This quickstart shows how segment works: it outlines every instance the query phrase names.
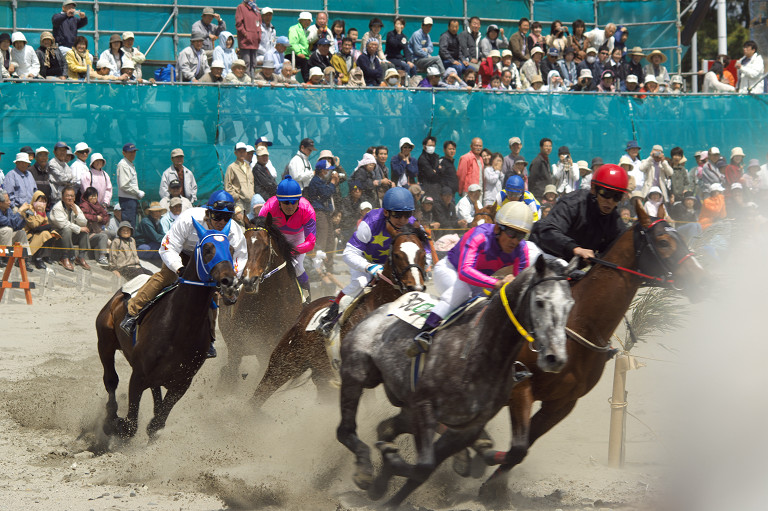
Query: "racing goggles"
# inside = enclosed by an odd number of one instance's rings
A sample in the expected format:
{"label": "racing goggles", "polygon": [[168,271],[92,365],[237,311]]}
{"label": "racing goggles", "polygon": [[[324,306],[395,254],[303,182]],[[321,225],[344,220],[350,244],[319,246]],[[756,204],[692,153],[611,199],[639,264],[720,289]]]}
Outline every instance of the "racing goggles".
{"label": "racing goggles", "polygon": [[617,203],[621,201],[624,195],[624,192],[610,189],[598,186],[596,188],[596,193],[602,197],[608,200],[612,200]]}
{"label": "racing goggles", "polygon": [[286,200],[279,200],[280,204],[289,205],[293,205],[297,203],[298,201],[298,199],[290,199]]}
{"label": "racing goggles", "polygon": [[512,227],[506,226],[501,224],[497,224],[501,232],[506,234],[509,238],[514,239],[520,239],[520,240],[524,239],[527,233],[524,232]]}
{"label": "racing goggles", "polygon": [[214,221],[221,221],[226,220],[226,221],[230,220],[233,216],[233,212],[229,211],[216,211],[212,210],[209,212],[210,218]]}
{"label": "racing goggles", "polygon": [[409,218],[413,215],[413,211],[390,211],[390,216],[395,219],[399,219],[405,217],[405,218]]}

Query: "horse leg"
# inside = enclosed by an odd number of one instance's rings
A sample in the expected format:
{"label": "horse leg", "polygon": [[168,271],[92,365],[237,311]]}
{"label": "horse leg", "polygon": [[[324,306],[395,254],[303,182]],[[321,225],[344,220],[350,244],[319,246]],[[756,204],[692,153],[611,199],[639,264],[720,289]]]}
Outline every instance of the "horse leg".
{"label": "horse leg", "polygon": [[337,429],[337,440],[355,454],[355,472],[352,479],[358,487],[364,490],[368,489],[373,479],[373,470],[370,455],[370,449],[358,436],[356,432],[356,415],[363,390],[362,382],[356,381],[347,381],[352,378],[343,378],[340,398],[341,422]]}
{"label": "horse leg", "polygon": [[219,379],[219,385],[226,389],[230,389],[234,387],[237,381],[238,372],[242,361],[242,356],[235,346],[235,340],[230,338],[228,343],[226,343],[228,349],[227,352],[227,363],[221,368]]}
{"label": "horse leg", "polygon": [[136,432],[138,424],[138,416],[141,397],[147,386],[140,375],[134,370],[131,375],[129,386],[129,402],[128,413],[125,419],[116,419],[116,428],[120,437],[129,438],[134,436]]}
{"label": "horse leg", "polygon": [[[293,329],[286,334],[272,353],[267,369],[254,394],[250,401],[252,406],[258,409],[286,382],[299,376],[305,369],[303,348],[302,344],[305,340],[303,331],[295,332]],[[293,338],[297,342],[290,342]]]}
{"label": "horse leg", "polygon": [[150,438],[154,438],[155,434],[161,429],[165,427],[166,421],[174,405],[178,402],[188,389],[192,380],[191,378],[175,385],[167,389],[166,395],[162,400],[158,413],[157,408],[155,414],[147,426],[147,433]]}
{"label": "horse leg", "polygon": [[320,340],[317,342],[313,342],[309,347],[311,351],[309,355],[310,364],[312,371],[311,378],[316,387],[319,401],[325,404],[336,402],[337,391],[332,382],[336,379],[337,375],[334,371],[328,357],[324,342]]}
{"label": "horse leg", "polygon": [[376,444],[382,452],[384,464],[390,466],[393,475],[424,481],[434,468],[435,458],[433,441],[436,423],[432,403],[428,401],[424,401],[416,405],[413,424],[414,438],[418,455],[416,464],[412,465],[404,461],[400,456],[397,449],[391,444],[380,443]]}
{"label": "horse leg", "polygon": [[154,415],[159,415],[161,408],[163,399],[161,387],[151,387],[151,391],[153,399],[153,409]]}
{"label": "horse leg", "polygon": [[119,346],[118,342],[113,330],[100,327],[97,328],[98,338],[98,350],[101,362],[103,366],[103,380],[108,396],[108,400],[106,406],[106,416],[102,428],[105,434],[110,436],[116,433],[115,427],[118,417],[117,413],[118,407],[116,399],[116,391],[119,381],[119,377],[115,369],[115,353]]}
{"label": "horse leg", "polygon": [[[392,442],[400,435],[404,433],[410,433],[413,431],[412,424],[412,417],[409,411],[405,409],[401,409],[400,413],[381,422],[377,427],[377,448],[382,452],[382,456],[390,453],[396,453],[398,449]],[[392,468],[389,464],[385,463],[382,467],[381,471],[368,490],[368,497],[372,500],[379,500],[386,493],[389,481],[394,474]]]}

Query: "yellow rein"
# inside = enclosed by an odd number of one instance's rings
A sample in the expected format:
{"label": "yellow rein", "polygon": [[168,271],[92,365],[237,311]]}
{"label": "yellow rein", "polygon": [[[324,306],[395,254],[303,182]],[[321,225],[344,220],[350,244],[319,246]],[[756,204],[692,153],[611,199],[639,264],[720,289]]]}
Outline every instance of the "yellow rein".
{"label": "yellow rein", "polygon": [[505,289],[510,282],[505,283],[500,290],[501,300],[507,314],[510,320],[513,324],[521,336],[525,338],[529,343],[533,343],[534,339],[525,329],[520,323],[515,316],[509,304],[505,291]]}

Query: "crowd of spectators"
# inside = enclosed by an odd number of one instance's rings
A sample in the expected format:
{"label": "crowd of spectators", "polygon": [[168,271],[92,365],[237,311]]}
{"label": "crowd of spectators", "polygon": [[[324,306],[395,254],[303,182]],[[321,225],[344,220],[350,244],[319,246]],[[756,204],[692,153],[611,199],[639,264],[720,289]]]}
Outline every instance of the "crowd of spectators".
{"label": "crowd of spectators", "polygon": [[[461,32],[459,19],[448,19],[444,32],[437,38],[432,17],[423,18],[419,26],[407,32],[405,18],[396,17],[391,31],[385,32],[383,20],[373,17],[362,35],[339,18],[329,25],[328,13],[301,12],[286,34],[278,34],[272,22],[273,10],[269,7],[260,8],[251,0],[245,0],[236,7],[234,32],[228,31],[224,19],[210,7],[203,9],[201,19],[193,24],[188,46],[178,53],[175,69],[175,81],[264,86],[420,87],[474,90],[563,92],[568,91],[646,94],[684,92],[684,77],[668,72],[665,54],[657,49],[647,52],[638,46],[630,47],[628,27],[612,23],[589,30],[581,19],[568,24],[556,19],[544,35],[542,23],[521,18],[514,33],[507,37],[503,28],[490,23],[483,32],[480,18],[472,17]],[[0,78],[72,80],[108,80],[143,83],[142,65],[147,58],[135,45],[133,32],[111,35],[108,48],[97,57],[90,55],[86,38],[77,34],[89,21],[73,0],[63,0],[62,11],[52,16],[52,31],[42,32],[36,52],[22,32],[0,33]],[[763,93],[765,78],[763,60],[754,41],[745,42],[743,56],[732,63],[735,74],[728,71],[731,60],[725,55],[719,55],[710,69],[703,73],[703,92]]]}

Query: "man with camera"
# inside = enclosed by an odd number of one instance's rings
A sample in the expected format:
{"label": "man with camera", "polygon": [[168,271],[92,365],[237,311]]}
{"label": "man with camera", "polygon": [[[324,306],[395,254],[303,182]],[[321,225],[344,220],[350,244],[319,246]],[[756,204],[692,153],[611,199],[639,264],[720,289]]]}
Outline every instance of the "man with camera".
{"label": "man with camera", "polygon": [[657,185],[661,190],[662,196],[665,203],[669,201],[669,197],[667,185],[667,179],[671,178],[674,172],[664,155],[662,146],[658,145],[654,145],[651,152],[651,155],[640,163],[639,169],[644,175],[644,182],[642,190],[643,197],[647,196],[651,188]]}

